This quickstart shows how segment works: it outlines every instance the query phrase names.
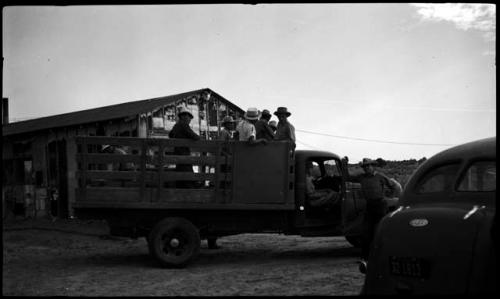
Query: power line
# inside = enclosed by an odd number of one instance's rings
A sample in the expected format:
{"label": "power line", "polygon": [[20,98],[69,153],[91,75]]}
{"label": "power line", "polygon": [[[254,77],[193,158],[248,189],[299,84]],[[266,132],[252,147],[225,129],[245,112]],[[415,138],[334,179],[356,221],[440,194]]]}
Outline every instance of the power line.
{"label": "power line", "polygon": [[330,100],[319,100],[311,100],[317,103],[331,104],[338,103],[356,105],[364,105],[365,108],[381,108],[385,109],[406,110],[422,110],[439,111],[462,112],[485,112],[496,113],[496,108],[468,108],[446,107],[435,107],[403,106],[399,106],[389,105],[373,107],[368,106],[369,102],[365,101],[352,101]]}
{"label": "power line", "polygon": [[319,148],[308,144],[300,141],[298,140],[296,140],[296,142],[306,146],[310,148],[318,150],[323,150]]}
{"label": "power line", "polygon": [[296,129],[296,131],[312,134],[325,136],[337,138],[353,140],[370,142],[381,143],[399,144],[406,145],[411,145],[432,146],[454,146],[454,144],[439,144],[423,143],[401,142],[391,141],[377,140],[373,139],[369,139],[350,137],[335,135],[323,133],[308,131],[304,130]]}

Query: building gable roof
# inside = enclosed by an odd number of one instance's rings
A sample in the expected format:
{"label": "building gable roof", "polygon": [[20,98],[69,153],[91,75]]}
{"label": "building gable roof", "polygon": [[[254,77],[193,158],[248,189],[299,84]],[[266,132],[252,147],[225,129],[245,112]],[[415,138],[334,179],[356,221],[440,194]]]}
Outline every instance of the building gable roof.
{"label": "building gable roof", "polygon": [[121,118],[148,112],[160,107],[184,98],[196,95],[206,91],[216,96],[233,105],[243,113],[243,110],[218,94],[207,88],[184,93],[162,97],[136,101],[112,105],[85,110],[62,114],[38,118],[29,120],[11,123],[2,126],[3,136],[7,136],[12,135],[54,128],[70,126]]}

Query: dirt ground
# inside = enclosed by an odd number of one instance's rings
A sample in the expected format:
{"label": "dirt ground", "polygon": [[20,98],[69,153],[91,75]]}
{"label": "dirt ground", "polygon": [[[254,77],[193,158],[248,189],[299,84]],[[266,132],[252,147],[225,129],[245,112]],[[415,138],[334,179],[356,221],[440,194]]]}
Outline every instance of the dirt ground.
{"label": "dirt ground", "polygon": [[31,220],[12,220],[3,222],[3,295],[20,296],[236,296],[240,295],[255,296],[265,295],[274,296],[309,295],[357,295],[361,290],[364,277],[358,270],[356,262],[360,251],[352,247],[341,237],[326,237],[309,238],[271,234],[247,234],[225,237],[218,240],[221,249],[208,249],[206,241],[202,241],[202,248],[199,257],[184,269],[161,269],[149,255],[144,238],[135,240],[123,238],[110,237],[105,222],[95,221],[59,220],[54,223],[46,219]]}

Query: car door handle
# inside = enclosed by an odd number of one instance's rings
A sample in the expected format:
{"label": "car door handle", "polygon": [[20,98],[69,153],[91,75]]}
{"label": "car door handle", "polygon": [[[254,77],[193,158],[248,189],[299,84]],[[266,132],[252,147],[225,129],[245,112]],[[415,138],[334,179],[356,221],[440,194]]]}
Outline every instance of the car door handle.
{"label": "car door handle", "polygon": [[475,213],[480,210],[485,208],[485,206],[484,205],[480,207],[481,206],[475,205],[474,205],[471,210],[466,213],[463,218],[465,220],[467,219]]}

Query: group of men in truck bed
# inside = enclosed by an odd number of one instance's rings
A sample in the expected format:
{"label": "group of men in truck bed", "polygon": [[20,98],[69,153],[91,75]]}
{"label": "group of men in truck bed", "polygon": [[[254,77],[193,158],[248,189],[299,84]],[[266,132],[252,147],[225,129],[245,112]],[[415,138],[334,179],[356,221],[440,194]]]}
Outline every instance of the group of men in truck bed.
{"label": "group of men in truck bed", "polygon": [[262,143],[264,144],[270,141],[288,140],[292,143],[292,147],[295,148],[295,128],[288,120],[288,118],[291,114],[286,107],[278,107],[274,113],[279,121],[276,125],[276,121],[271,121],[272,114],[266,108],[261,112],[256,108],[248,108],[243,117],[244,118],[237,123],[231,116],[226,116],[222,122],[223,128],[219,136],[219,140],[232,140],[247,141],[253,144],[258,143]]}

